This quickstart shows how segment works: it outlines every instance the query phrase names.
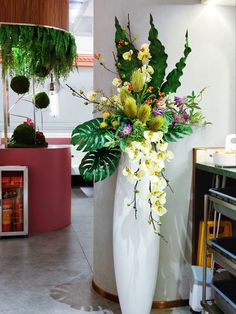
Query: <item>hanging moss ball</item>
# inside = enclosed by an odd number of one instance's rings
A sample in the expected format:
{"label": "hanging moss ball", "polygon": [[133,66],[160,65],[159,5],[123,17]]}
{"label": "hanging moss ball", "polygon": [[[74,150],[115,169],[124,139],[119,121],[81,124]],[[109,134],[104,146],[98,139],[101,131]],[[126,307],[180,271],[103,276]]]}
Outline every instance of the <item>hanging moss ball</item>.
{"label": "hanging moss ball", "polygon": [[16,143],[19,144],[33,145],[35,140],[35,129],[31,126],[27,124],[19,124],[15,129],[13,133],[13,137]]}
{"label": "hanging moss ball", "polygon": [[48,74],[49,76],[50,70],[50,68],[46,68],[46,67],[41,65],[37,65],[35,69],[35,75],[41,78],[45,78]]}
{"label": "hanging moss ball", "polygon": [[48,95],[44,92],[40,92],[36,94],[34,98],[34,101],[36,108],[41,109],[47,108],[50,102]]}
{"label": "hanging moss ball", "polygon": [[14,76],[16,77],[12,78],[10,85],[11,89],[16,93],[20,94],[24,94],[28,92],[29,90],[30,83],[28,78],[24,76]]}

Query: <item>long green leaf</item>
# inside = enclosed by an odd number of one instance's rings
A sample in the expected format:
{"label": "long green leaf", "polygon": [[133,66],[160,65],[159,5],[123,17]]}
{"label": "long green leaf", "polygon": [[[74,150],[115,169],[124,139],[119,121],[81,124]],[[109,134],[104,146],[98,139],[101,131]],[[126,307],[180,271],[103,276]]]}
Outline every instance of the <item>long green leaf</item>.
{"label": "long green leaf", "polygon": [[186,135],[190,135],[193,131],[191,126],[190,125],[186,125],[182,124],[183,125],[175,125],[170,128],[169,127],[168,134],[167,132],[164,136],[164,140],[168,142],[175,142],[179,139],[183,138]]}
{"label": "long green leaf", "polygon": [[149,63],[149,65],[153,67],[154,71],[154,73],[152,76],[152,80],[150,84],[156,88],[160,89],[161,85],[163,82],[165,76],[165,72],[167,65],[167,60],[168,56],[165,52],[165,48],[161,42],[158,38],[158,32],[153,22],[153,18],[151,14],[150,16],[150,23],[151,27],[149,32],[149,36],[148,38],[150,42],[149,48],[152,57]]}
{"label": "long green leaf", "polygon": [[97,182],[105,179],[113,174],[117,168],[119,161],[121,153],[119,148],[111,148],[113,149],[106,148],[102,148],[96,151],[87,153],[82,160],[80,165],[79,168],[80,173],[86,181],[93,181]]}
{"label": "long green leaf", "polygon": [[[116,31],[115,36],[115,40],[117,51],[117,58],[116,67],[121,79],[124,81],[130,81],[132,73],[134,70],[142,65],[142,63],[137,57],[138,51],[128,37],[123,29],[120,25],[118,20],[115,16],[115,25]],[[133,53],[131,60],[124,60],[123,55],[123,53],[130,51],[132,49]],[[120,44],[121,40],[124,44]]]}
{"label": "long green leaf", "polygon": [[185,63],[188,56],[191,51],[191,49],[188,44],[188,32],[186,32],[186,39],[185,44],[184,55],[180,60],[178,63],[176,63],[175,67],[168,75],[166,79],[166,81],[161,87],[161,91],[167,94],[170,93],[176,92],[176,91],[181,84],[180,82],[180,78],[183,74],[183,70],[186,65],[186,63]]}
{"label": "long green leaf", "polygon": [[90,151],[94,151],[103,147],[106,142],[107,141],[105,136],[107,133],[107,129],[101,128],[100,123],[104,120],[101,118],[97,118],[85,122],[85,123],[79,125],[73,130],[72,135],[71,141],[73,145],[77,146],[77,150],[81,150],[86,152]]}

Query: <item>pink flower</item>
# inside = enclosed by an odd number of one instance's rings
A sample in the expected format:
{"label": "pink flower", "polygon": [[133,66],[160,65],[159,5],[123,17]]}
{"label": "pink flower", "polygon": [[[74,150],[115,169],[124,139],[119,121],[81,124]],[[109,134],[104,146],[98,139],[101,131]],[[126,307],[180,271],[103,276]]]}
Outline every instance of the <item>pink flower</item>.
{"label": "pink flower", "polygon": [[33,128],[35,128],[35,125],[32,119],[28,118],[27,119],[23,124],[25,124],[29,125]]}

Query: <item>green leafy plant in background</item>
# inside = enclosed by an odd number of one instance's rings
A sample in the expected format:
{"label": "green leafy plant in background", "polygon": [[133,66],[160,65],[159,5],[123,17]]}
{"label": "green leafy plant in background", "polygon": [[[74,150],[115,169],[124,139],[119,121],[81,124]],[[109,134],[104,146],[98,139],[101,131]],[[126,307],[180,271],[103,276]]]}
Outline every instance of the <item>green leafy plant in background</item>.
{"label": "green leafy plant in background", "polygon": [[27,78],[35,77],[39,80],[43,81],[48,74],[52,71],[58,81],[61,77],[66,77],[73,68],[73,63],[76,52],[76,46],[74,37],[70,33],[56,29],[37,26],[19,25],[14,25],[0,24],[0,45],[1,49],[3,73],[9,72],[11,76],[20,75],[26,76]]}

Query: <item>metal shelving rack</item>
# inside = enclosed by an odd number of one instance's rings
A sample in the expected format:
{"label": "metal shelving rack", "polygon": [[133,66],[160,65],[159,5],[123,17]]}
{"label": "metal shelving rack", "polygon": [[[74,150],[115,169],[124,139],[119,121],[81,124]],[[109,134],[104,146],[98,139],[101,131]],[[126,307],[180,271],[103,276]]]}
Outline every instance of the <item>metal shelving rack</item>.
{"label": "metal shelving rack", "polygon": [[[203,293],[201,305],[202,305],[204,311],[206,311],[211,314],[223,314],[223,313],[216,304],[214,300],[206,300],[206,283],[207,261],[207,251],[213,252],[213,260],[222,267],[235,276],[236,276],[236,260],[232,259],[221,251],[221,250],[211,246],[207,241],[207,221],[209,205],[210,201],[217,205],[216,206],[215,210],[219,213],[231,219],[236,221],[236,205],[232,203],[227,202],[214,196],[209,195],[205,195],[204,200],[204,254],[203,277]],[[228,304],[224,304],[227,309],[227,314],[233,312]]]}

